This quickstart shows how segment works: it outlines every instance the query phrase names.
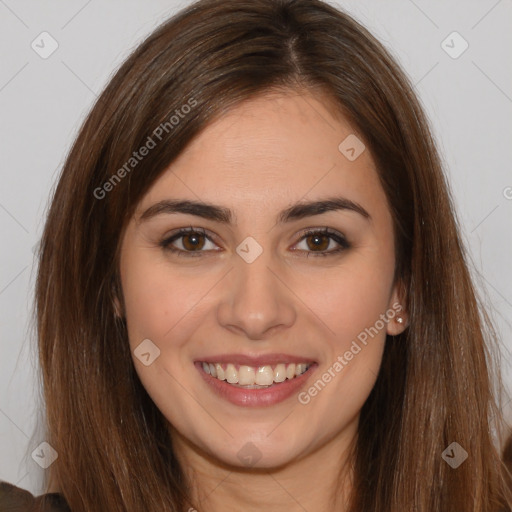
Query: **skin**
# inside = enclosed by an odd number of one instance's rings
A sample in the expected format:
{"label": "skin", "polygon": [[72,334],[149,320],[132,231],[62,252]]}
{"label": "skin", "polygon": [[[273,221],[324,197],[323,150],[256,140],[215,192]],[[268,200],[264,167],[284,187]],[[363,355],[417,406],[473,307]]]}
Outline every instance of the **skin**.
{"label": "skin", "polygon": [[[381,315],[400,302],[398,287],[393,281],[395,260],[392,219],[369,149],[351,162],[338,150],[338,144],[355,131],[342,117],[334,118],[327,99],[309,93],[290,91],[259,96],[234,108],[205,129],[153,185],[140,203],[123,236],[120,264],[124,309],[132,352],[146,338],[160,348],[160,356],[147,367],[134,356],[136,370],[149,395],[168,420],[174,448],[192,483],[194,502],[198,507],[213,511],[265,510],[320,511],[333,510],[330,500],[335,489],[349,491],[351,474],[346,470],[341,488],[335,478],[356,436],[359,413],[376,380],[382,357],[386,334],[398,334],[406,327],[391,319],[333,379],[304,406],[295,395],[278,404],[260,408],[238,407],[214,394],[200,376],[192,361],[221,353],[266,354],[276,352],[303,356],[320,364],[305,386],[310,387],[351,345],[359,333],[374,325]],[[206,201],[232,209],[236,221],[233,226],[187,214],[162,214],[141,222],[140,215],[155,203],[170,198]],[[338,194],[359,204],[371,215],[370,220],[351,210],[332,211],[276,225],[277,213],[296,202],[324,199]],[[191,226],[205,229],[214,239],[199,238],[199,257],[176,256],[158,245],[173,231]],[[336,249],[340,244],[329,238],[321,238],[320,247],[302,234],[303,229],[328,227],[344,235],[352,246],[342,252],[324,257],[314,255]],[[237,246],[250,235],[262,246],[263,253],[250,265],[236,253]],[[237,454],[250,441],[262,456],[253,467],[244,466]],[[172,242],[175,248],[192,251],[195,243],[185,236]],[[337,510],[346,508],[341,494]]]}

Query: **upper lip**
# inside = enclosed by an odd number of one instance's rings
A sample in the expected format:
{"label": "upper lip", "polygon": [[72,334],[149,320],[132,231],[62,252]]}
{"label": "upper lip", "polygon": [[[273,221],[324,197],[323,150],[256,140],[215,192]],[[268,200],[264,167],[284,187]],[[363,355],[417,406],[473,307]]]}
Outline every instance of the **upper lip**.
{"label": "upper lip", "polygon": [[221,363],[229,364],[227,363],[257,367],[268,365],[275,365],[281,363],[314,363],[315,361],[307,357],[296,356],[288,354],[278,353],[274,353],[272,354],[264,354],[253,356],[242,354],[223,354],[207,356],[196,360],[196,362]]}

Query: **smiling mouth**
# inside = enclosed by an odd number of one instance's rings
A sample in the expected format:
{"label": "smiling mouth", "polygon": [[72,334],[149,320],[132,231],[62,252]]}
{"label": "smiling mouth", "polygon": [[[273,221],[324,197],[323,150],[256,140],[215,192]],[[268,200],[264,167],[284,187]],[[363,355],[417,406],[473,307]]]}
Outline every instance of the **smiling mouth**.
{"label": "smiling mouth", "polygon": [[247,389],[263,389],[283,382],[286,380],[292,380],[303,374],[312,366],[313,362],[296,363],[279,363],[275,365],[266,365],[257,367],[230,363],[211,363],[203,361],[201,365],[202,370],[209,375],[218,380],[227,382],[235,387],[239,387]]}

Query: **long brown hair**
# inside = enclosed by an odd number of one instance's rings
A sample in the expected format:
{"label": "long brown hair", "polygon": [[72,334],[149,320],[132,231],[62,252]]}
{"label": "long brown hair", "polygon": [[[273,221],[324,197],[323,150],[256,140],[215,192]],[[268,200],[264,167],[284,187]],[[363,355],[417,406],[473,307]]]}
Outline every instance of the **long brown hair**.
{"label": "long brown hair", "polygon": [[[351,512],[434,511],[496,512],[512,505],[508,471],[502,461],[490,428],[489,417],[499,417],[498,398],[493,391],[491,351],[495,333],[475,294],[451,199],[427,121],[410,82],[383,46],[363,27],[346,14],[319,0],[201,0],[178,13],[149,36],[116,72],[87,117],[68,156],[54,192],[40,248],[36,296],[39,349],[46,407],[48,441],[60,455],[49,470],[73,511],[184,511],[188,504],[186,479],[173,453],[166,421],[139,381],[132,362],[124,321],[115,315],[114,300],[123,298],[118,273],[119,249],[124,230],[139,200],[201,129],[232,106],[269,91],[303,90],[320,95],[350,122],[373,156],[394,220],[397,280],[403,287],[409,325],[402,335],[387,339],[380,374],[362,409],[353,463],[355,477]],[[468,460],[455,470],[442,459],[442,452],[455,441],[468,453]],[[133,152],[147,144],[150,137],[155,144],[144,158],[133,160]]]}

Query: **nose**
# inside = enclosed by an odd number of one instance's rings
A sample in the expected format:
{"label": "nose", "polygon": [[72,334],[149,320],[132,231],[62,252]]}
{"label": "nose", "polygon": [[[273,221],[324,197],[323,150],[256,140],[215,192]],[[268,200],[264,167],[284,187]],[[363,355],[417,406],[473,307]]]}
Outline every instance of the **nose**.
{"label": "nose", "polygon": [[287,287],[284,273],[278,270],[283,268],[276,262],[271,262],[270,251],[264,251],[253,263],[248,263],[241,258],[237,256],[234,261],[235,268],[226,276],[226,280],[223,284],[225,291],[218,306],[217,315],[218,322],[225,328],[237,334],[252,340],[265,340],[280,330],[285,330],[293,325],[296,319],[296,307],[293,299],[296,295]]}

